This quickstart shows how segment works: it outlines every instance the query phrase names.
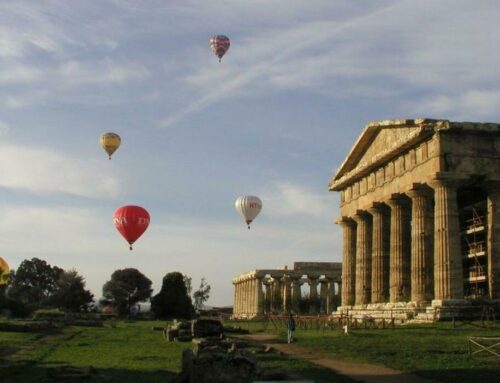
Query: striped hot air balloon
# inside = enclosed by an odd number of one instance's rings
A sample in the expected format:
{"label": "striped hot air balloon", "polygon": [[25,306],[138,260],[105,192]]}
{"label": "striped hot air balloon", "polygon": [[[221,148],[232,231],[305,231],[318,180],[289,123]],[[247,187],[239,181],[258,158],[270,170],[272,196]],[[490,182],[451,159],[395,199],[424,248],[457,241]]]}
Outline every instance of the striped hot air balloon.
{"label": "striped hot air balloon", "polygon": [[220,63],[222,58],[223,57],[229,48],[230,46],[230,40],[227,36],[223,35],[217,35],[210,38],[210,47],[214,53],[219,59]]}
{"label": "striped hot air balloon", "polygon": [[236,209],[240,214],[248,225],[248,229],[250,229],[250,224],[256,217],[260,212],[263,206],[262,202],[258,197],[254,196],[241,196],[236,200],[235,205]]}

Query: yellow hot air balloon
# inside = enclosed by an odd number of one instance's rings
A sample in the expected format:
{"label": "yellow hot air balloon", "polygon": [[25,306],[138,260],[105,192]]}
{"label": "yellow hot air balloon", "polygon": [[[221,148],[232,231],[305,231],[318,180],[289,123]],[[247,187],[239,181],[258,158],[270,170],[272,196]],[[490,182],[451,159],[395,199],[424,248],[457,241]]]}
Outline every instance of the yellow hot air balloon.
{"label": "yellow hot air balloon", "polygon": [[9,267],[6,261],[1,257],[0,258],[0,286],[6,284],[9,274]]}
{"label": "yellow hot air balloon", "polygon": [[108,153],[109,157],[109,159],[111,159],[111,155],[118,149],[121,143],[121,139],[119,135],[115,133],[109,132],[101,135],[100,140],[100,144],[103,149]]}

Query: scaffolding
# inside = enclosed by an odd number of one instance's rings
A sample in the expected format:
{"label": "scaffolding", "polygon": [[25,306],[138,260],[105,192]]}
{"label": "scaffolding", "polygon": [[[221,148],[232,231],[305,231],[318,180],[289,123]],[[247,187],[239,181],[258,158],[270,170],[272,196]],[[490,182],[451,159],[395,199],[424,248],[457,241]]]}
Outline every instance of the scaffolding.
{"label": "scaffolding", "polygon": [[460,219],[464,270],[464,291],[467,298],[477,299],[488,296],[487,249],[486,242],[487,236],[486,211],[486,201],[482,201],[465,207],[461,209]]}

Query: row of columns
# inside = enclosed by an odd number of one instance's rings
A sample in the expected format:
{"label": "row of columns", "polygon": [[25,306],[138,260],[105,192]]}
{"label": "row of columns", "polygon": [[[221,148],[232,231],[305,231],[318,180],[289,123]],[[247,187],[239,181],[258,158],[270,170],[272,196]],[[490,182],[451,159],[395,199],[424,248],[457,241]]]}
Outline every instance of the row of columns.
{"label": "row of columns", "polygon": [[[331,313],[335,308],[336,303],[335,292],[335,281],[328,278],[319,278],[319,276],[310,276],[305,280],[298,276],[287,275],[289,274],[271,276],[271,278],[265,278],[251,274],[232,282],[235,286],[234,293],[234,297],[233,316],[246,316],[251,317],[274,313],[287,313],[292,311],[296,313],[300,313],[301,300],[301,286],[306,283],[310,285],[310,302],[314,303],[311,308],[309,313],[313,314],[324,313]],[[320,292],[318,297],[318,284],[320,284]],[[341,288],[339,283],[338,290],[339,296]]]}
{"label": "row of columns", "polygon": [[443,180],[435,180],[431,184],[434,190],[419,184],[403,195],[394,195],[387,201],[375,203],[367,211],[357,211],[353,217],[343,217],[339,222],[343,229],[342,298],[342,306],[372,303],[412,301],[419,303],[428,303],[433,299],[463,299],[462,261],[460,247],[458,211],[455,183]]}
{"label": "row of columns", "polygon": [[235,284],[233,313],[254,313],[263,312],[264,302],[264,298],[262,288],[262,278],[254,277],[250,277],[236,283]]}

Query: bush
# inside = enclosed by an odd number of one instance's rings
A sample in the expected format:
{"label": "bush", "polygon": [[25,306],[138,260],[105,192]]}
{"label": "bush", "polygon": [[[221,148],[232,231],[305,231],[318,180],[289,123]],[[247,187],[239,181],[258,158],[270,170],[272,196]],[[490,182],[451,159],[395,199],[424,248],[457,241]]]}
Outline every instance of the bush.
{"label": "bush", "polygon": [[34,312],[33,317],[34,320],[64,320],[65,318],[65,313],[62,311],[58,309],[39,309]]}

